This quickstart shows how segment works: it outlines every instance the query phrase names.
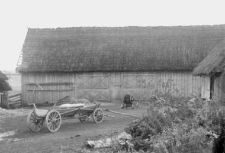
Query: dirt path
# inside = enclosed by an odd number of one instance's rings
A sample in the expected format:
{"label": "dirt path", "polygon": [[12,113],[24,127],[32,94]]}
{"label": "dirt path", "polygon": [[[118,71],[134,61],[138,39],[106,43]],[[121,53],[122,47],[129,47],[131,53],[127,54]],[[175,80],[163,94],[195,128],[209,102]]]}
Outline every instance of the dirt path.
{"label": "dirt path", "polygon": [[[37,133],[33,133],[27,128],[26,123],[26,116],[12,117],[5,119],[1,125],[2,129],[0,131],[1,132],[16,130],[16,134],[12,136],[7,137],[4,141],[0,141],[0,152],[5,153],[34,153],[32,152],[39,153],[60,153],[62,149],[64,153],[74,152],[77,148],[81,148],[86,140],[96,138],[94,137],[109,135],[112,133],[122,131],[126,125],[130,123],[133,119],[133,118],[116,114],[111,114],[116,118],[106,118],[103,122],[99,124],[95,124],[92,120],[86,121],[88,122],[81,123],[77,120],[63,120],[62,125],[58,131],[54,133],[49,133],[45,127],[41,131]],[[119,105],[112,105],[110,106],[103,106],[103,107],[138,116],[142,116],[146,109],[126,110],[121,110]],[[109,114],[111,113],[105,112]]]}

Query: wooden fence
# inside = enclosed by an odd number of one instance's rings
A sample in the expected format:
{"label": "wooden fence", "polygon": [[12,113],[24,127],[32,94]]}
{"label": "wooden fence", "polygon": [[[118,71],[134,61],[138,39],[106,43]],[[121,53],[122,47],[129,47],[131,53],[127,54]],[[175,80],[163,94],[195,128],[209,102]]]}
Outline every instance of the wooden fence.
{"label": "wooden fence", "polygon": [[8,108],[17,108],[22,107],[21,93],[17,94],[16,94],[9,96],[8,97]]}

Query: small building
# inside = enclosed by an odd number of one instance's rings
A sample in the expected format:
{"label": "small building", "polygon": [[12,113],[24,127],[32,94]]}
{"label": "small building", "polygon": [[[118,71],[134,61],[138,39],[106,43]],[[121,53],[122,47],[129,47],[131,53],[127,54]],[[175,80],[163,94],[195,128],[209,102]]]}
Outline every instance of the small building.
{"label": "small building", "polygon": [[11,86],[9,85],[7,81],[8,79],[8,77],[0,71],[0,107],[8,108],[8,104],[7,99],[8,95],[8,91],[12,90]]}
{"label": "small building", "polygon": [[21,74],[22,96],[24,103],[53,102],[66,96],[83,99],[112,102],[121,101],[123,97],[126,93],[132,94],[136,100],[147,100],[151,96],[157,94],[169,94],[182,97],[204,96],[202,88],[202,78],[199,76],[193,76],[192,71],[225,36],[225,25],[217,25],[215,26],[187,26],[165,27],[86,27],[58,28],[54,29],[48,28],[41,29],[35,28],[29,28],[26,37],[21,54],[21,63],[17,69]]}
{"label": "small building", "polygon": [[202,84],[202,92],[205,93],[205,98],[210,99],[217,101],[225,102],[225,56],[225,39],[224,39],[217,45],[213,48],[213,49],[206,57],[202,62],[200,62],[198,66],[194,69],[193,74],[196,75],[201,76],[202,80],[204,80],[204,82]]}

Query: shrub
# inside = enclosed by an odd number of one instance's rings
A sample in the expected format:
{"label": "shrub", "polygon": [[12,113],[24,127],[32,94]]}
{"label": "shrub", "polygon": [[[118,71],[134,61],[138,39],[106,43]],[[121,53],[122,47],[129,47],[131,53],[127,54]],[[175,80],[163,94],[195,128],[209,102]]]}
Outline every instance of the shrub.
{"label": "shrub", "polygon": [[[163,153],[185,153],[189,152],[191,153],[206,152],[211,150],[214,138],[214,136],[219,135],[221,130],[220,129],[221,119],[224,114],[223,108],[217,103],[213,101],[209,101],[203,100],[199,98],[195,98],[190,100],[172,97],[171,99],[167,97],[166,101],[163,97],[159,97],[155,96],[150,99],[152,104],[149,106],[147,115],[142,117],[142,119],[129,124],[125,130],[127,133],[131,134],[133,138],[132,142],[134,145],[134,149],[138,151],[142,150],[143,151]],[[189,147],[189,151],[187,150]]]}

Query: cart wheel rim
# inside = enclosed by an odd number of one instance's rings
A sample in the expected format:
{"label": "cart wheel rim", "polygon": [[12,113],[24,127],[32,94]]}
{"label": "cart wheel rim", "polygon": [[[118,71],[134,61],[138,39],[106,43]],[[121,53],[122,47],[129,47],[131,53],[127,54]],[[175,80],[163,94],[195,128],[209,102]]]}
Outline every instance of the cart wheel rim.
{"label": "cart wheel rim", "polygon": [[46,124],[47,128],[50,132],[54,132],[58,131],[59,127],[60,129],[61,123],[61,116],[59,112],[55,110],[51,110],[47,115],[46,118]]}
{"label": "cart wheel rim", "polygon": [[[79,120],[81,123],[82,123],[88,120],[88,117],[80,117]],[[79,116],[82,116],[85,114],[80,113]]]}
{"label": "cart wheel rim", "polygon": [[94,110],[93,115],[93,119],[95,123],[101,123],[102,122],[104,118],[104,114],[102,109],[98,108]]}
{"label": "cart wheel rim", "polygon": [[40,118],[37,119],[36,115],[35,114],[34,110],[28,114],[27,121],[28,128],[33,132],[37,132],[40,131],[43,125],[43,122],[44,120]]}

